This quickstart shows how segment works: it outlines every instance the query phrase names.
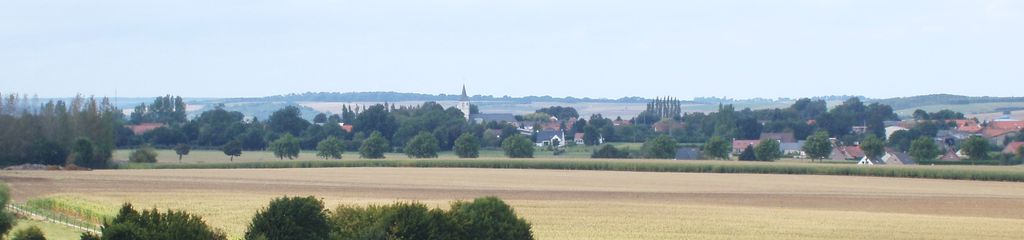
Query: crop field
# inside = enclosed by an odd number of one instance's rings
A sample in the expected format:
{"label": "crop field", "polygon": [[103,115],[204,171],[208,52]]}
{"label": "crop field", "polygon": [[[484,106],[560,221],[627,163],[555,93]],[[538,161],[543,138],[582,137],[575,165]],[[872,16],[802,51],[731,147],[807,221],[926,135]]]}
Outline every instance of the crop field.
{"label": "crop field", "polygon": [[330,208],[340,204],[372,204],[399,201],[418,201],[432,206],[445,207],[452,201],[491,195],[503,198],[531,223],[537,239],[1016,239],[1024,233],[1024,187],[1023,183],[867,177],[793,175],[680,173],[513,169],[419,168],[295,168],[291,169],[200,169],[104,170],[73,172],[39,171],[0,171],[0,180],[8,183],[14,200],[21,205],[30,200],[55,205],[85,215],[113,215],[119,205],[128,201],[141,208],[180,209],[201,215],[210,223],[235,237],[241,236],[250,217],[271,199],[284,195],[314,195],[322,198]]}

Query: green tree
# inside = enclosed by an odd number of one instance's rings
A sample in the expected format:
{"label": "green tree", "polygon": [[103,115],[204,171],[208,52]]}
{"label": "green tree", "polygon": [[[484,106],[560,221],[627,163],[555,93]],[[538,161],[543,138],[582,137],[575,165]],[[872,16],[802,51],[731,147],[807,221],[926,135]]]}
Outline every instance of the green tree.
{"label": "green tree", "polygon": [[293,135],[301,135],[302,131],[308,128],[311,124],[306,120],[301,117],[301,110],[295,106],[287,106],[271,114],[267,122],[267,127],[272,131],[276,133],[287,133]]}
{"label": "green tree", "polygon": [[30,226],[30,227],[17,231],[12,235],[11,240],[47,240],[43,232],[38,227],[34,226]]}
{"label": "green tree", "polygon": [[74,156],[75,164],[81,166],[94,167],[94,145],[92,141],[87,138],[78,138],[74,143],[73,148],[73,152]]}
{"label": "green tree", "polygon": [[453,149],[456,155],[460,158],[475,158],[479,157],[480,144],[476,137],[469,133],[463,133],[460,137],[456,139],[455,144]]}
{"label": "green tree", "polygon": [[[12,229],[15,224],[16,220],[13,214],[9,213],[6,207],[0,207],[0,236],[3,236]],[[6,184],[0,181],[0,206],[7,206],[10,200],[9,190]]]}
{"label": "green tree", "polygon": [[590,146],[596,145],[600,144],[600,134],[597,128],[593,126],[589,125],[583,127],[584,135],[584,141],[585,145]]}
{"label": "green tree", "polygon": [[135,163],[156,163],[158,154],[151,146],[145,145],[137,149],[132,152],[129,157],[129,161]]}
{"label": "green tree", "polygon": [[236,140],[232,140],[225,144],[221,149],[225,155],[231,156],[230,157],[230,161],[233,161],[233,158],[241,155],[242,153],[242,145],[240,141]]}
{"label": "green tree", "polygon": [[502,147],[505,153],[505,155],[511,158],[532,158],[534,154],[534,144],[527,138],[523,136],[517,134],[506,138],[502,143]]}
{"label": "green tree", "polygon": [[389,147],[388,141],[384,138],[380,132],[374,131],[376,132],[371,133],[370,137],[363,141],[362,145],[360,146],[359,151],[361,157],[367,159],[380,159],[384,158],[384,154]]}
{"label": "green tree", "polygon": [[920,137],[912,142],[909,151],[909,155],[914,159],[918,161],[922,161],[933,160],[940,154],[938,147],[933,140],[927,137]]}
{"label": "green tree", "polygon": [[437,158],[437,153],[440,149],[439,144],[436,138],[431,134],[422,130],[421,132],[408,142],[404,149],[406,155],[412,158]]}
{"label": "green tree", "polygon": [[757,156],[755,152],[755,149],[752,145],[748,145],[741,153],[739,157],[740,162],[741,161],[751,161],[758,160]]}
{"label": "green tree", "polygon": [[333,136],[329,136],[329,137],[319,142],[316,147],[317,151],[317,156],[321,157],[325,159],[331,158],[332,159],[341,159],[345,149],[344,143]]}
{"label": "green tree", "polygon": [[675,157],[676,150],[678,145],[674,138],[672,138],[666,135],[661,135],[650,140],[646,142],[643,146],[647,158],[664,159],[671,159]]}
{"label": "green tree", "polygon": [[768,139],[760,141],[755,150],[756,159],[760,161],[774,161],[782,157],[782,154],[779,141],[775,140]]}
{"label": "green tree", "polygon": [[57,142],[44,139],[36,140],[32,145],[30,154],[30,158],[34,159],[36,163],[47,165],[66,165],[68,154],[67,150]]}
{"label": "green tree", "polygon": [[703,149],[705,154],[710,158],[715,159],[719,159],[728,160],[731,147],[729,143],[718,136],[714,136],[709,139],[705,144]]}
{"label": "green tree", "polygon": [[[225,234],[208,226],[200,217],[181,211],[169,211],[162,213],[155,209],[144,211],[140,213],[134,209],[131,204],[126,203],[120,210],[117,216],[112,220],[103,225],[100,239],[107,240],[142,239],[153,240],[201,239],[222,240],[226,239]],[[95,239],[95,236],[83,235],[82,239]]]}
{"label": "green tree", "polygon": [[186,144],[177,144],[174,148],[175,151],[179,158],[179,164],[181,161],[183,156],[189,154],[191,149],[190,145]]}
{"label": "green tree", "polygon": [[987,140],[979,136],[973,136],[961,142],[961,150],[972,160],[983,160],[987,158],[990,147]]}
{"label": "green tree", "polygon": [[272,200],[267,207],[257,212],[249,224],[245,236],[246,240],[266,239],[283,240],[324,240],[328,239],[331,227],[322,201],[312,196],[306,197],[283,197]]}
{"label": "green tree", "polygon": [[503,201],[495,197],[486,197],[482,198],[478,198],[471,202],[457,202],[452,205],[451,210],[451,217],[456,226],[460,226],[465,234],[465,239],[495,239],[522,240],[533,239],[531,226],[525,219],[518,217],[513,209]]}
{"label": "green tree", "polygon": [[880,160],[885,153],[884,144],[880,139],[869,133],[860,143],[860,148],[864,153],[866,157],[872,160]]}
{"label": "green tree", "polygon": [[287,132],[285,135],[279,138],[270,144],[270,148],[274,155],[276,157],[282,160],[285,158],[292,159],[297,158],[300,152],[300,144],[299,140]]}
{"label": "green tree", "polygon": [[628,158],[630,154],[626,151],[623,151],[610,144],[605,144],[599,149],[594,152],[591,156],[591,158],[602,158],[621,159]]}
{"label": "green tree", "polygon": [[807,154],[810,159],[815,159],[822,160],[828,158],[831,154],[833,148],[829,138],[828,132],[824,131],[819,131],[808,137],[804,145],[802,150]]}

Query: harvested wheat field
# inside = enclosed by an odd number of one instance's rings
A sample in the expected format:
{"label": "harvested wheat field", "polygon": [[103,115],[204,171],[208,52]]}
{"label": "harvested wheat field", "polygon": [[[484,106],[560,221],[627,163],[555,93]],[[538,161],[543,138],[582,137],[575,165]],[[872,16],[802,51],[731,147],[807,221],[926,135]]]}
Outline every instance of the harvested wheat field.
{"label": "harvested wheat field", "polygon": [[490,195],[499,196],[514,206],[519,213],[532,223],[537,239],[1017,239],[1024,234],[1024,186],[1020,183],[836,176],[666,173],[548,170],[409,168],[323,168],[315,169],[109,170],[78,172],[30,171],[0,171],[0,179],[8,183],[15,202],[47,197],[78,204],[111,215],[125,201],[137,206],[184,210],[202,215],[208,222],[235,237],[241,236],[251,215],[272,198],[284,195],[315,195],[323,198],[329,207],[344,204],[388,203],[399,200],[412,200],[443,207],[451,201]]}

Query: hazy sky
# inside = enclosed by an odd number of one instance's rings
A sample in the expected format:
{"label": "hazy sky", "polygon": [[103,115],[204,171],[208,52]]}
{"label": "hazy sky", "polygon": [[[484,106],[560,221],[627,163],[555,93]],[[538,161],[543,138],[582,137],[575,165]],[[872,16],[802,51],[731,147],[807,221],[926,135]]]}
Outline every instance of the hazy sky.
{"label": "hazy sky", "polygon": [[737,1],[625,1],[573,0],[550,1],[516,0],[365,1],[158,0],[88,1],[74,0],[0,0],[0,92],[36,93],[44,97],[82,94],[112,96],[116,87],[119,96],[151,96],[169,94],[197,97],[261,96],[301,92],[389,91],[455,94],[465,82],[471,94],[524,96],[535,95],[590,97],[652,96],[789,97],[849,94],[882,97],[942,93],[1001,96],[1024,96],[1024,1],[869,0]]}

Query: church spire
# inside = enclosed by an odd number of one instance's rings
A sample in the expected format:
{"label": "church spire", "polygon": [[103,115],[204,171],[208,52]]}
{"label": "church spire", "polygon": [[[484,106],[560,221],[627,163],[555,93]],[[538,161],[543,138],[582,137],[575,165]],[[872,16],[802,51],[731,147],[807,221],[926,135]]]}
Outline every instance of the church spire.
{"label": "church spire", "polygon": [[460,101],[469,101],[469,98],[466,92],[466,89],[464,84],[462,88],[462,92],[461,96]]}

